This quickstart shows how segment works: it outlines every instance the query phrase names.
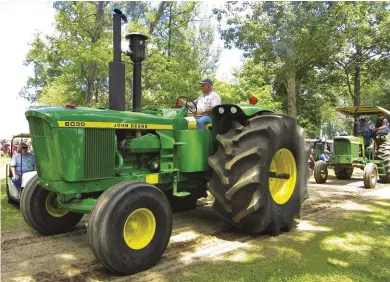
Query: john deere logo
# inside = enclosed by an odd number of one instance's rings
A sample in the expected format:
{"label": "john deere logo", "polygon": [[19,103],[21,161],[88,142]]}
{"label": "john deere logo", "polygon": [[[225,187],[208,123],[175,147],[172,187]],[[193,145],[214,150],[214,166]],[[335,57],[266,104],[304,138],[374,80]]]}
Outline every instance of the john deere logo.
{"label": "john deere logo", "polygon": [[146,129],[148,128],[147,124],[138,124],[122,123],[117,123],[113,126],[116,128],[132,128],[136,129],[134,128],[141,129]]}

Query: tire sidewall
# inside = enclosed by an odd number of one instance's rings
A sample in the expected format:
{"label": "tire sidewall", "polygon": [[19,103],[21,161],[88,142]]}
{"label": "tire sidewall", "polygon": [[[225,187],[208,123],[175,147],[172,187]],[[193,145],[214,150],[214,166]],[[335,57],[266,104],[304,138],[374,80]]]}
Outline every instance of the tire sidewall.
{"label": "tire sidewall", "polygon": [[[307,167],[307,158],[304,162],[302,157],[306,154],[304,151],[305,146],[301,139],[298,135],[296,129],[296,123],[294,120],[293,125],[289,124],[283,127],[283,122],[280,130],[284,131],[280,136],[281,138],[270,139],[268,146],[268,158],[264,165],[267,171],[261,175],[261,181],[266,183],[267,189],[264,189],[264,193],[270,206],[273,210],[272,217],[276,218],[282,216],[282,218],[289,218],[290,222],[292,217],[293,217],[300,211],[302,199],[301,201],[300,187],[307,185]],[[269,187],[269,173],[272,160],[277,151],[282,148],[286,148],[293,154],[297,169],[297,178],[293,193],[286,203],[282,204],[278,204],[273,199]],[[290,117],[280,116],[284,118],[290,119]],[[303,144],[299,144],[300,141]]]}
{"label": "tire sidewall", "polygon": [[[123,192],[116,195],[112,202],[108,204],[102,215],[100,228],[99,239],[105,260],[110,267],[116,271],[124,273],[129,273],[129,264],[131,264],[131,273],[142,271],[157,263],[164,252],[169,241],[172,229],[172,216],[169,203],[164,194],[155,187],[151,187],[146,184],[139,184],[139,187],[124,190]],[[156,221],[156,228],[155,233],[150,243],[145,247],[139,250],[130,249],[123,237],[123,229],[128,216],[135,210],[140,208],[147,208],[154,214]]]}
{"label": "tire sidewall", "polygon": [[65,215],[61,217],[55,217],[49,214],[46,208],[46,200],[50,192],[39,185],[37,176],[30,180],[22,192],[21,204],[23,215],[30,226],[45,234],[57,234],[71,231],[76,224],[80,221],[84,214],[80,214],[69,212]]}

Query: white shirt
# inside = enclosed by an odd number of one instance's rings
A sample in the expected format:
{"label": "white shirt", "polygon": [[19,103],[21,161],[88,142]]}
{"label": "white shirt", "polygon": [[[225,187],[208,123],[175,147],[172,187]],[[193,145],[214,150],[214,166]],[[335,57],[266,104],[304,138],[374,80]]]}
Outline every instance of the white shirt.
{"label": "white shirt", "polygon": [[221,104],[221,99],[219,95],[216,92],[212,91],[207,94],[203,94],[198,97],[194,102],[196,103],[197,107],[197,111],[203,111],[210,107],[214,107]]}

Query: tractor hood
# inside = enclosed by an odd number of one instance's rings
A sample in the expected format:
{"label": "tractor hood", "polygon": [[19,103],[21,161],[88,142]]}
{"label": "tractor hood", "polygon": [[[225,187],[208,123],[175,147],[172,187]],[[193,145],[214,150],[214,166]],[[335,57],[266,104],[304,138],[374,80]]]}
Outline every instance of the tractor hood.
{"label": "tractor hood", "polygon": [[59,127],[79,127],[102,128],[116,128],[167,129],[173,129],[173,120],[170,118],[166,118],[150,114],[135,112],[128,112],[105,109],[81,108],[70,106],[66,106],[64,107],[51,107],[28,110],[25,114],[27,119],[34,117],[43,119],[49,123],[52,128]]}
{"label": "tractor hood", "polygon": [[[272,110],[258,106],[246,105],[238,105],[242,110],[245,114],[245,115],[249,117],[259,112],[273,112]],[[232,106],[234,106],[233,104]]]}
{"label": "tractor hood", "polygon": [[351,106],[347,107],[341,107],[334,109],[338,112],[345,115],[354,115],[356,111],[357,115],[375,115],[379,113],[383,113],[389,116],[390,116],[390,111],[378,106]]}

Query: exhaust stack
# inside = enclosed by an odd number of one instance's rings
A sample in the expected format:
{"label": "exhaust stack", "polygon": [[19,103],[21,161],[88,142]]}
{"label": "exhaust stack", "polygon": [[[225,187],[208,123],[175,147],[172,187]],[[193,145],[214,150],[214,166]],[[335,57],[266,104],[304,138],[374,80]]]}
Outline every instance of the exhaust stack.
{"label": "exhaust stack", "polygon": [[125,15],[118,9],[114,9],[113,22],[113,61],[109,63],[109,109],[121,111],[125,111],[125,64],[121,60],[121,19],[127,23],[127,19]]}

